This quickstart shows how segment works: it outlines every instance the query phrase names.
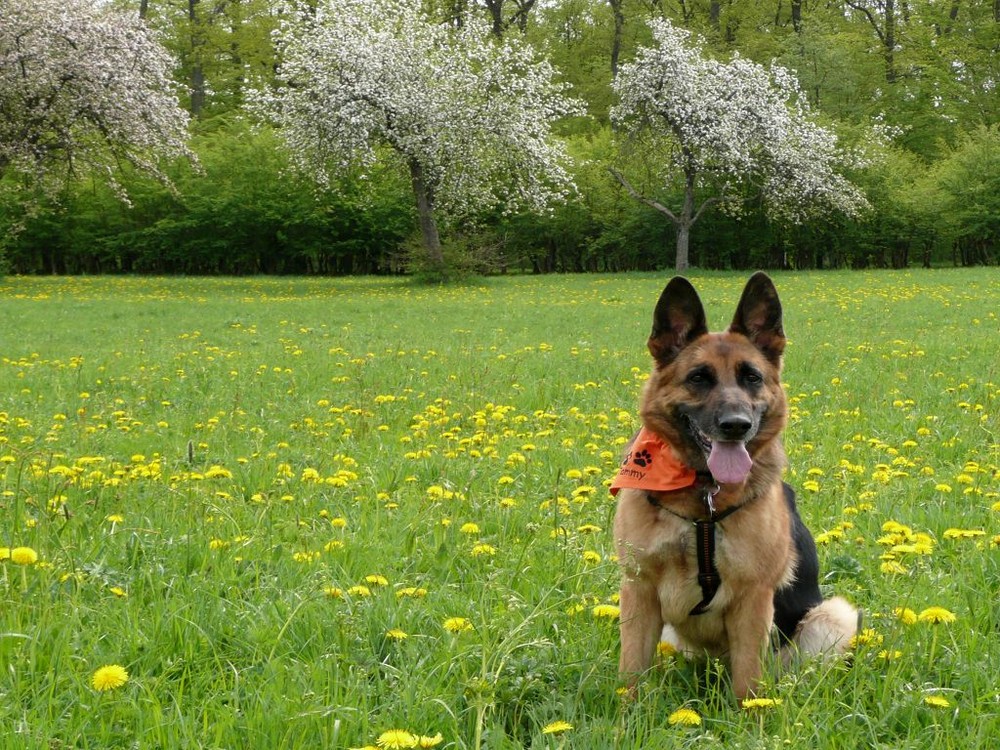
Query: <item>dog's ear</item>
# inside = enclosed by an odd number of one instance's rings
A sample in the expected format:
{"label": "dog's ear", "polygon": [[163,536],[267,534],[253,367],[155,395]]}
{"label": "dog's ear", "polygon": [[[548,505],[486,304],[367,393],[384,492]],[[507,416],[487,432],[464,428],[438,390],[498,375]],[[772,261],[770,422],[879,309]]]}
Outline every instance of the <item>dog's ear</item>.
{"label": "dog's ear", "polygon": [[771,279],[764,272],[757,272],[748,281],[744,289],[729,331],[746,336],[773,364],[779,364],[785,347],[786,339],[783,332],[781,306],[777,291]]}
{"label": "dog's ear", "polygon": [[684,347],[700,336],[708,332],[704,308],[696,291],[688,280],[680,276],[672,278],[662,292],[654,311],[653,328],[647,343],[650,352],[659,367],[670,363]]}

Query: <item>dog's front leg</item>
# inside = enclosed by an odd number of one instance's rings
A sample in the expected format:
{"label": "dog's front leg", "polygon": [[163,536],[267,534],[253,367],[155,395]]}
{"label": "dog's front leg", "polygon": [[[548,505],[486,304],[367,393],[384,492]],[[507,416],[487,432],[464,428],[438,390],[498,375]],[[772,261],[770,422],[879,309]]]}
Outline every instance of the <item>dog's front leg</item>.
{"label": "dog's front leg", "polygon": [[737,700],[741,701],[755,693],[761,678],[763,654],[768,644],[774,610],[773,603],[773,591],[766,587],[755,587],[744,592],[725,616],[725,623],[729,641],[733,689]]}
{"label": "dog's front leg", "polygon": [[625,574],[620,589],[620,642],[621,648],[619,674],[630,685],[634,684],[638,676],[650,667],[653,654],[663,627],[662,615],[657,591],[651,583],[640,578],[632,578]]}

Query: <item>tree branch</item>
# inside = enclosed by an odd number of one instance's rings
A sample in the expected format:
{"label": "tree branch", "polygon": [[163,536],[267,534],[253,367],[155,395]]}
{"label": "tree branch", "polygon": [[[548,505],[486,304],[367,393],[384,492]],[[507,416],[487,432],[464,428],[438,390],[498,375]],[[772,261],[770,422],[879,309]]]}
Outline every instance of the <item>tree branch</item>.
{"label": "tree branch", "polygon": [[619,171],[611,167],[607,167],[609,172],[625,189],[631,197],[645,204],[666,215],[670,220],[676,224],[680,223],[676,215],[668,208],[657,201],[642,196],[625,178]]}

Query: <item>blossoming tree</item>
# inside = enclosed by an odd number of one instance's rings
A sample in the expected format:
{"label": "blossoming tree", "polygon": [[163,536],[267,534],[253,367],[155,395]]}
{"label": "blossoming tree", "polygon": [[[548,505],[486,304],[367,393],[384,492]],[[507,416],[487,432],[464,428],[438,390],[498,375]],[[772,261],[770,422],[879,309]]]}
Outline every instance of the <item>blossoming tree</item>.
{"label": "blossoming tree", "polygon": [[385,158],[397,158],[409,174],[415,198],[424,248],[433,267],[443,265],[438,218],[456,219],[484,209],[540,209],[565,195],[571,186],[562,147],[549,136],[552,123],[576,107],[554,80],[554,69],[518,39],[492,39],[488,26],[470,17],[459,29],[432,22],[422,13],[419,0],[328,0],[300,5],[278,32],[280,68],[276,87],[257,91],[250,107],[278,124],[296,163],[326,186],[339,169],[364,169]]}
{"label": "blossoming tree", "polygon": [[676,269],[688,268],[690,229],[707,208],[719,202],[724,209],[738,214],[742,200],[748,196],[758,197],[770,218],[797,223],[834,211],[857,217],[868,205],[862,193],[836,170],[852,162],[852,158],[838,147],[836,135],[812,120],[808,105],[792,73],[777,65],[768,69],[737,56],[727,63],[704,57],[699,39],[661,19],[650,21],[654,45],[640,49],[634,61],[622,66],[614,85],[620,100],[611,112],[612,120],[626,138],[643,142],[645,153],[668,153],[654,176],[659,186],[677,186],[683,194],[682,206],[673,209],[639,191],[616,169],[612,173],[632,196],[666,215],[676,227]]}
{"label": "blossoming tree", "polygon": [[171,75],[175,62],[135,13],[118,12],[108,4],[88,0],[0,0],[0,177],[14,172],[51,191],[71,174],[88,172],[105,178],[117,187],[114,176],[123,162],[163,180],[160,159],[191,155],[186,146],[188,117],[179,105]]}

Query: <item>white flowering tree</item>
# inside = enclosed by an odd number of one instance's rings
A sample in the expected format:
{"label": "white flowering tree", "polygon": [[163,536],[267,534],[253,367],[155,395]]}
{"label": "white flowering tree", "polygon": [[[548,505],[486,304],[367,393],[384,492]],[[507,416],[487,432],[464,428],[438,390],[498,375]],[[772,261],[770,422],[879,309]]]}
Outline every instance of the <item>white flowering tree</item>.
{"label": "white flowering tree", "polygon": [[639,50],[635,60],[622,66],[614,85],[619,101],[610,115],[623,136],[643,144],[644,153],[667,153],[665,160],[654,168],[654,179],[659,188],[678,188],[683,195],[682,205],[672,208],[636,189],[620,171],[611,171],[631,195],[667,216],[676,227],[676,269],[687,269],[690,229],[706,209],[715,204],[737,215],[748,196],[759,200],[770,218],[797,224],[833,211],[857,217],[868,205],[861,191],[837,171],[856,160],[838,147],[836,134],[816,123],[792,73],[776,65],[768,69],[737,56],[727,63],[705,57],[699,39],[661,19],[651,21],[654,45]]}
{"label": "white flowering tree", "polygon": [[186,146],[188,117],[179,105],[171,75],[175,62],[135,13],[125,13],[93,0],[0,0],[0,178],[15,172],[37,186],[54,190],[73,174],[93,173],[119,187],[114,175],[125,162],[152,176],[164,179],[159,160],[191,155]]}
{"label": "white flowering tree", "polygon": [[433,22],[422,13],[419,0],[327,0],[300,5],[278,32],[280,67],[276,86],[258,90],[251,98],[251,109],[277,123],[296,163],[326,186],[341,169],[365,169],[389,155],[408,171],[415,198],[424,248],[432,265],[444,265],[437,220],[460,218],[485,209],[539,209],[566,195],[572,184],[564,168],[565,152],[549,133],[553,122],[576,108],[554,79],[554,70],[518,39],[492,39],[488,26],[471,18],[458,29]]}

